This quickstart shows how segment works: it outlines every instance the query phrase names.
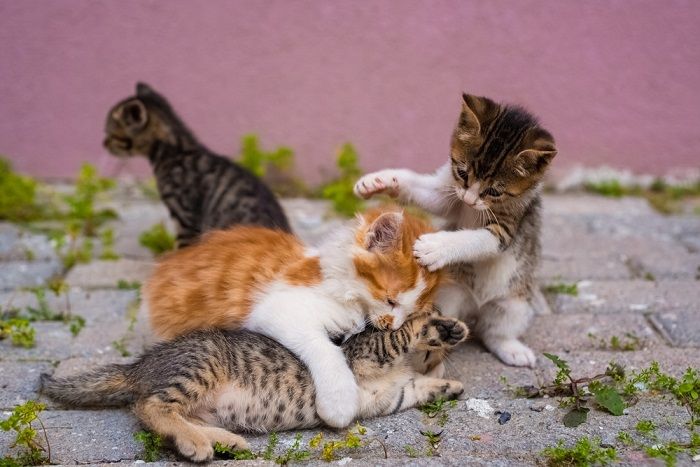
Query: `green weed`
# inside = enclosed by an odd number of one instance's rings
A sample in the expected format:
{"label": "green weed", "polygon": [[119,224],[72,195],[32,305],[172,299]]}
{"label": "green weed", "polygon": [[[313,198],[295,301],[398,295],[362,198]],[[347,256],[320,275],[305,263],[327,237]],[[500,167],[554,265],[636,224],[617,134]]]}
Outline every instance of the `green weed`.
{"label": "green weed", "polygon": [[162,222],[152,226],[151,228],[141,233],[139,237],[139,243],[144,247],[148,249],[156,256],[175,249],[176,243],[175,237],[167,231],[165,226]]}
{"label": "green weed", "polygon": [[617,460],[617,454],[615,449],[611,447],[607,448],[601,447],[599,438],[590,439],[587,437],[579,439],[572,447],[566,447],[563,440],[559,440],[557,445],[545,448],[541,453],[545,457],[546,465],[551,467],[560,466],[602,466],[610,464]]}
{"label": "green weed", "polygon": [[7,220],[13,222],[25,222],[34,220],[43,216],[43,210],[37,201],[37,187],[38,183],[32,178],[18,174],[13,171],[11,164],[8,160],[0,157],[0,220]]}
{"label": "green weed", "polygon": [[364,203],[354,195],[353,188],[356,181],[362,173],[358,163],[358,156],[356,150],[350,143],[346,143],[340,148],[337,158],[337,164],[339,175],[336,179],[327,184],[321,188],[321,194],[322,198],[330,200],[335,211],[340,214],[349,217],[353,216],[357,212],[362,210]]}
{"label": "green weed", "polygon": [[546,292],[554,294],[562,294],[574,296],[578,296],[578,287],[576,283],[565,283],[561,282],[561,283],[550,284],[544,288]]}
{"label": "green weed", "polygon": [[[38,415],[45,409],[45,405],[31,400],[23,404],[15,407],[10,415],[7,419],[0,421],[0,429],[6,432],[13,431],[16,435],[12,448],[18,447],[21,451],[17,456],[13,457],[8,456],[0,459],[0,464],[7,466],[23,466],[47,464],[51,463],[51,453],[45,428]],[[42,446],[37,440],[37,431],[31,424],[36,421],[39,423],[42,429],[46,446]]]}
{"label": "green weed", "polygon": [[35,346],[35,340],[36,330],[33,328],[28,320],[21,318],[12,318],[7,320],[0,320],[0,340],[9,337],[13,345],[18,347],[31,348]]}
{"label": "green weed", "polygon": [[163,443],[161,438],[159,435],[146,431],[140,431],[134,434],[134,440],[142,444],[143,448],[141,455],[142,460],[149,462],[154,462],[162,457],[162,447]]}
{"label": "green weed", "polygon": [[457,405],[457,400],[448,400],[441,398],[439,398],[434,401],[423,405],[419,407],[419,410],[423,412],[428,418],[435,418],[439,426],[444,426],[449,418],[448,409],[455,408]]}
{"label": "green weed", "polygon": [[269,167],[274,167],[280,170],[284,170],[288,169],[292,166],[294,158],[294,153],[292,149],[287,147],[280,147],[272,151],[266,151],[261,148],[259,144],[258,136],[254,134],[247,134],[242,137],[241,146],[241,154],[238,161],[241,165],[249,170],[255,175],[261,178],[265,176]]}
{"label": "green weed", "polygon": [[643,345],[642,341],[635,333],[626,333],[621,337],[614,335],[607,340],[599,337],[592,333],[588,333],[588,337],[599,350],[618,351],[635,351],[641,349]]}

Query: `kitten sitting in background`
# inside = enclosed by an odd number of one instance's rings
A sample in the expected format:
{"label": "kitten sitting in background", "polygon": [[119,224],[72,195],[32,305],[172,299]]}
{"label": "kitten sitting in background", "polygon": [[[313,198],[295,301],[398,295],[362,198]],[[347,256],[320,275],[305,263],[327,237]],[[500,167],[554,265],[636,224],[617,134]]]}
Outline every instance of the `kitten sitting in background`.
{"label": "kitten sitting in background", "polygon": [[394,210],[371,212],[359,217],[354,228],[342,228],[316,251],[308,249],[293,235],[276,230],[243,226],[209,233],[194,245],[166,256],[159,262],[144,289],[144,297],[153,330],[159,338],[170,339],[195,330],[217,328],[233,330],[243,328],[271,337],[297,355],[308,368],[316,388],[316,406],[320,417],[330,426],[345,427],[357,416],[360,402],[357,384],[341,350],[330,339],[360,332],[368,321],[380,329],[398,329],[409,316],[432,311],[432,299],[441,275],[420,266],[413,256],[413,244],[420,235],[434,230],[418,219]]}
{"label": "kitten sitting in background", "polygon": [[[42,392],[55,400],[74,406],[119,406],[133,404],[136,415],[145,426],[159,435],[172,439],[177,450],[192,461],[199,462],[211,459],[214,453],[212,447],[217,442],[235,449],[248,449],[247,441],[231,431],[261,432],[313,427],[321,423],[316,411],[314,383],[308,370],[290,351],[271,339],[246,331],[202,330],[154,347],[132,363],[106,366],[79,375],[56,379],[42,374]],[[425,351],[443,353],[466,338],[468,331],[464,324],[449,318],[425,316],[407,321],[399,330],[382,332],[367,330],[343,343],[341,351],[360,384],[359,418],[387,415],[438,399],[453,398],[462,393],[463,387],[460,382],[427,377],[414,371],[410,362],[412,354]]]}
{"label": "kitten sitting in background", "polygon": [[452,137],[450,160],[433,174],[418,174],[406,169],[388,169],[363,176],[355,186],[355,193],[364,198],[384,192],[405,202],[411,202],[447,220],[446,231],[423,234],[414,245],[414,253],[420,263],[433,271],[448,267],[450,281],[437,292],[436,303],[445,315],[463,318],[476,318],[475,330],[487,348],[507,364],[519,366],[535,366],[535,354],[517,338],[526,330],[533,311],[547,312],[548,306],[537,285],[534,274],[540,255],[540,183],[547,167],[557,152],[553,138],[530,113],[520,107],[498,104],[487,98],[464,94],[461,114]]}
{"label": "kitten sitting in background", "polygon": [[228,227],[239,224],[257,225],[291,231],[288,220],[274,195],[264,183],[244,168],[228,159],[213,153],[200,143],[179,118],[164,97],[145,84],[138,82],[136,95],[119,102],[108,113],[105,131],[107,135],[103,145],[113,154],[119,156],[140,155],[147,156],[153,169],[160,195],[177,225],[177,239],[178,247],[186,246],[196,241],[200,234],[211,229]]}

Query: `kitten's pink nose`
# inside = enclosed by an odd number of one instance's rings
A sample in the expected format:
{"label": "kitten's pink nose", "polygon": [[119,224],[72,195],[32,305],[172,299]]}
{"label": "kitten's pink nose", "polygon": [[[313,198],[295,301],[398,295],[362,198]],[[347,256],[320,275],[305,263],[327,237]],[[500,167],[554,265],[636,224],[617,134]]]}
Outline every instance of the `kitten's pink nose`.
{"label": "kitten's pink nose", "polygon": [[477,201],[477,197],[473,195],[473,194],[469,192],[465,192],[464,196],[463,197],[464,202],[470,206],[474,206],[475,205]]}

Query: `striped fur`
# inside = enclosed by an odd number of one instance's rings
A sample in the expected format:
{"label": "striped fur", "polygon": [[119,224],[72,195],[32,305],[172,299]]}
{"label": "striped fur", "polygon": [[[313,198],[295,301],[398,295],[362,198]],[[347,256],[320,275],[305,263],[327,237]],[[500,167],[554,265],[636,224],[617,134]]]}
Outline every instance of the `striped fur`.
{"label": "striped fur", "polygon": [[497,103],[488,98],[463,94],[461,114],[453,133],[449,161],[432,174],[420,174],[404,169],[389,169],[366,175],[357,182],[354,192],[366,198],[382,191],[398,197],[403,201],[415,203],[427,210],[446,219],[446,230],[422,235],[414,245],[414,253],[421,264],[432,270],[446,268],[451,279],[440,289],[436,303],[446,315],[476,319],[476,331],[490,350],[508,364],[533,366],[535,361],[534,353],[517,339],[526,329],[533,311],[545,312],[549,309],[536,284],[534,273],[540,257],[540,184],[546,169],[557,151],[552,135],[540,125],[537,119],[522,107]]}
{"label": "striped fur", "polygon": [[[160,343],[130,364],[107,366],[74,376],[55,379],[45,375],[42,379],[42,392],[55,400],[71,406],[119,406],[133,403],[136,415],[145,426],[160,435],[172,438],[179,453],[193,461],[209,460],[213,454],[212,445],[217,442],[239,449],[247,448],[246,440],[230,431],[261,432],[313,427],[322,423],[316,412],[314,384],[309,371],[293,353],[267,337],[247,331],[200,330],[166,343]],[[396,331],[367,330],[352,337],[341,346],[361,389],[361,405],[356,417],[369,417],[392,413],[442,397],[455,397],[463,391],[461,383],[422,375],[412,368],[412,356],[444,352],[465,339],[469,331],[463,323],[450,318],[422,316],[408,321]]]}
{"label": "striped fur", "polygon": [[186,246],[196,241],[200,234],[212,229],[229,227],[237,224],[256,225],[287,231],[291,230],[287,219],[275,196],[264,183],[244,168],[228,159],[214,154],[198,141],[194,135],[179,118],[165,98],[146,85],[139,82],[136,95],[119,102],[109,112],[107,117],[105,147],[113,154],[119,156],[142,155],[147,157],[154,171],[159,192],[178,228],[178,247]]}

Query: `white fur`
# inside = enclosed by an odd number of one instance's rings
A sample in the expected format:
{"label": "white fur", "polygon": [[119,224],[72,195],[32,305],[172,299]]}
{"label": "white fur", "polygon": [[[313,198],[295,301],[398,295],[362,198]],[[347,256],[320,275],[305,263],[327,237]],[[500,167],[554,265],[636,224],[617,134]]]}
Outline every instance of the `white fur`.
{"label": "white fur", "polygon": [[[482,228],[487,206],[479,196],[480,187],[478,181],[466,189],[454,180],[449,160],[432,174],[418,174],[406,169],[389,169],[365,175],[355,184],[355,193],[365,199],[376,193],[385,192],[405,202],[413,202],[435,215],[442,216],[453,226],[460,226],[463,230],[443,231],[422,235],[414,245],[414,253],[419,262],[433,271],[453,264],[465,262],[473,263],[477,271],[473,291],[459,284],[446,284],[438,290],[436,302],[445,315],[464,319],[470,315],[479,317],[482,338],[489,349],[506,363],[521,366],[532,366],[536,362],[533,352],[518,340],[517,336],[524,332],[532,312],[530,305],[526,301],[502,299],[507,296],[510,279],[517,273],[517,261],[509,251],[500,252],[498,239],[488,230]],[[534,191],[524,197],[524,201],[535,195]]]}
{"label": "white fur", "polygon": [[340,348],[332,343],[328,336],[361,332],[365,326],[366,319],[392,313],[397,330],[415,307],[415,303],[425,284],[421,279],[415,288],[402,294],[399,309],[394,310],[386,304],[374,299],[364,282],[357,276],[352,260],[353,255],[363,251],[354,245],[354,232],[349,229],[342,229],[332,235],[317,251],[307,250],[306,255],[319,257],[322,271],[322,282],[313,286],[294,286],[282,281],[276,281],[257,294],[253,308],[244,325],[246,329],[264,334],[276,340],[297,355],[310,370],[316,389],[316,403],[319,416],[329,425],[335,427],[345,427],[358,415],[360,407],[359,390],[353,375]]}
{"label": "white fur", "polygon": [[414,243],[414,253],[419,262],[433,272],[451,264],[466,262],[477,262],[492,258],[499,254],[499,241],[491,232],[485,229],[472,230],[446,231],[424,234]]}

